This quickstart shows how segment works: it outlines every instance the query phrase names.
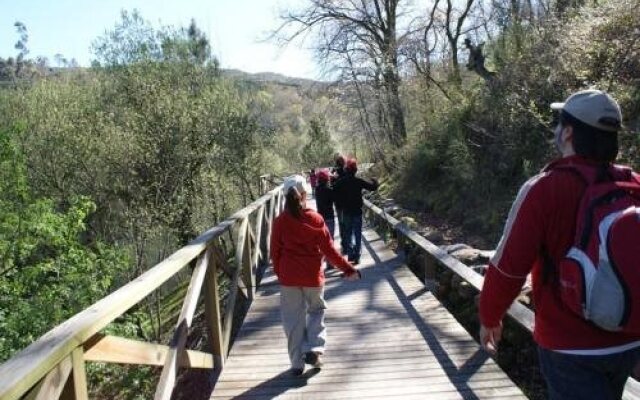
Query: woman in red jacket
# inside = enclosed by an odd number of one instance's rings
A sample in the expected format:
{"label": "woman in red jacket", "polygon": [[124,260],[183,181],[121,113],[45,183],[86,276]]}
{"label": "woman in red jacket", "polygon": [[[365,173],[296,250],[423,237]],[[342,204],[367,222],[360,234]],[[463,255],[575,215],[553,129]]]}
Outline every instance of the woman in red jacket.
{"label": "woman in red jacket", "polygon": [[288,345],[288,351],[294,375],[302,375],[305,362],[316,368],[322,367],[321,356],[324,352],[326,333],[324,322],[324,314],[327,307],[323,297],[324,289],[324,276],[321,266],[323,255],[334,265],[345,272],[345,277],[350,280],[358,279],[360,274],[350,263],[335,250],[331,237],[321,215],[306,207],[307,194],[310,190],[303,176],[295,175],[285,179],[284,190],[286,196],[285,210],[274,222],[271,237],[271,259],[281,287],[281,314]]}

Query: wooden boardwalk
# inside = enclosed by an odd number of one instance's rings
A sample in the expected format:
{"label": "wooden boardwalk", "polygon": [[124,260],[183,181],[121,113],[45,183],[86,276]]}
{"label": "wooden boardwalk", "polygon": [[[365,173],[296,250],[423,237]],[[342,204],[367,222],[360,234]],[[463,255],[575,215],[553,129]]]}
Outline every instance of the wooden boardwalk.
{"label": "wooden boardwalk", "polygon": [[365,228],[363,236],[363,254],[360,267],[364,278],[356,283],[341,280],[337,271],[328,272],[325,296],[328,303],[326,318],[328,334],[324,365],[321,371],[307,369],[302,377],[290,376],[286,342],[279,315],[279,285],[270,271],[266,274],[232,348],[224,368],[212,394],[211,399],[394,399],[526,399],[521,391],[451,315],[404,265],[401,258],[388,248],[374,230]]}

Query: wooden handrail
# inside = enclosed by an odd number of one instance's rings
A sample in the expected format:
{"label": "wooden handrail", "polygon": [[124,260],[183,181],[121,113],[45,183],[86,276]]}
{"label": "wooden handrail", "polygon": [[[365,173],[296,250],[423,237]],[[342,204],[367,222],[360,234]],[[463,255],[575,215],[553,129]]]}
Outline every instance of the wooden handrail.
{"label": "wooden handrail", "polygon": [[[448,269],[459,276],[464,280],[480,291],[484,281],[484,277],[450,255],[445,251],[406,226],[406,225],[369,201],[364,198],[364,204],[366,211],[379,218],[386,223],[403,237],[412,242],[424,251],[427,256],[431,261]],[[528,308],[518,301],[514,301],[506,313],[516,322],[532,334],[535,315],[533,311]],[[637,398],[636,393],[640,393],[640,382],[635,379],[628,379],[625,388],[624,398]]]}
{"label": "wooden handrail", "polygon": [[[156,398],[168,398],[172,393],[177,368],[185,364],[181,358],[185,352],[186,329],[190,326],[201,289],[204,285],[206,294],[214,297],[205,301],[208,326],[211,330],[209,337],[214,354],[208,355],[217,361],[213,368],[221,368],[228,353],[228,337],[233,319],[228,313],[234,309],[239,278],[243,270],[253,275],[248,277],[249,282],[255,285],[255,273],[259,259],[252,251],[259,251],[259,245],[251,246],[247,226],[250,216],[255,213],[259,216],[256,223],[256,235],[269,235],[273,219],[280,213],[282,201],[282,187],[278,186],[227,219],[204,233],[137,278],[56,327],[0,366],[0,400],[15,400],[27,395],[31,398],[58,398],[64,390],[74,394],[75,398],[86,398],[86,387],[84,361],[92,361],[84,357],[84,346],[94,338],[105,327],[181,271],[194,259],[199,258],[183,306],[172,342],[165,352],[165,365]],[[219,292],[217,276],[217,266],[226,261],[216,244],[222,235],[232,230],[240,222],[242,226],[238,231],[239,241],[236,245],[236,269],[223,319],[219,308]],[[153,347],[140,342],[136,348],[140,351],[155,351]],[[265,237],[255,237],[255,243],[263,242]],[[267,225],[267,229],[262,229],[263,222]],[[272,212],[265,213],[265,207]],[[255,287],[247,287],[248,292]]]}
{"label": "wooden handrail", "polygon": [[[469,268],[464,264],[448,254],[448,253],[408,227],[403,223],[369,201],[365,199],[364,204],[365,208],[371,213],[386,222],[389,226],[400,234],[407,240],[411,241],[425,252],[425,254],[438,264],[452,271],[474,287],[480,291],[482,287],[484,279],[482,275]],[[533,332],[534,312],[517,301],[512,304],[507,313],[519,324],[530,332]]]}

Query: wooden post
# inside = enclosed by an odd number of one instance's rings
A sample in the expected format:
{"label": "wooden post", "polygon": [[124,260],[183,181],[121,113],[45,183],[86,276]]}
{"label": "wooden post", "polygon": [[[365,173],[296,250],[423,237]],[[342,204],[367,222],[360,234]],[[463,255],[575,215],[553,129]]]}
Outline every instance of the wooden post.
{"label": "wooden post", "polygon": [[254,253],[252,259],[252,263],[255,269],[254,275],[256,274],[260,263],[262,258],[262,242],[261,238],[262,234],[262,229],[264,213],[265,209],[265,205],[262,205],[258,210],[256,218],[255,231],[255,242]]}
{"label": "wooden post", "polygon": [[272,229],[274,221],[277,216],[276,210],[277,204],[277,194],[274,194],[272,198],[270,199],[269,204],[269,210],[268,225],[267,232],[265,240],[266,244],[266,257],[270,259],[270,241]]}
{"label": "wooden post", "polygon": [[424,284],[429,291],[434,292],[437,288],[437,263],[436,259],[427,252],[424,252],[424,272],[425,280]]}
{"label": "wooden post", "polygon": [[256,281],[256,277],[253,270],[253,262],[252,264],[253,257],[252,255],[255,250],[255,246],[253,246],[252,235],[251,228],[247,222],[246,230],[246,234],[244,250],[241,258],[242,262],[241,264],[245,278],[245,282],[247,289],[247,293],[249,301],[253,300],[255,292]]}
{"label": "wooden post", "polygon": [[[222,369],[226,360],[226,351],[224,347],[222,332],[220,301],[220,296],[218,280],[218,263],[225,262],[219,257],[225,257],[219,250],[216,255],[211,254],[205,282],[205,315],[208,331],[209,343],[213,354],[215,371],[219,373]],[[212,247],[210,251],[214,251]]]}
{"label": "wooden post", "polygon": [[198,258],[183,303],[171,343],[170,348],[166,356],[165,363],[159,379],[154,398],[156,400],[170,400],[174,389],[180,364],[180,358],[185,349],[188,332],[193,320],[198,301],[204,282],[209,263],[210,252],[205,250]]}
{"label": "wooden post", "polygon": [[237,242],[235,257],[236,269],[241,272],[242,280],[247,293],[247,297],[250,301],[253,300],[253,288],[254,284],[251,271],[250,248],[251,242],[249,232],[248,216],[243,218],[238,229]]}
{"label": "wooden post", "polygon": [[67,356],[46,375],[24,398],[26,400],[40,400],[59,399],[64,390],[72,369],[72,364],[71,357]]}

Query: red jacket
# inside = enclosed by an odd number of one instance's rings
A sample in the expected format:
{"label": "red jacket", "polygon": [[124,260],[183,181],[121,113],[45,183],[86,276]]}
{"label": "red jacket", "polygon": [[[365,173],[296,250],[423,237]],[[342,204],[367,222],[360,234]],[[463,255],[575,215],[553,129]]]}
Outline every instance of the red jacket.
{"label": "red jacket", "polygon": [[356,271],[350,263],[334,249],[331,237],[321,215],[310,209],[304,209],[300,219],[296,219],[289,212],[285,211],[275,219],[271,234],[270,249],[275,272],[281,285],[288,286],[318,287],[324,285],[324,274],[321,267],[323,254],[327,257],[330,263],[348,274]]}
{"label": "red jacket", "polygon": [[[518,294],[528,274],[532,272],[533,300],[535,307],[535,318],[534,339],[543,348],[554,350],[573,350],[606,348],[625,344],[640,339],[637,337],[603,331],[572,313],[562,305],[553,276],[555,271],[544,271],[543,254],[547,253],[553,265],[558,265],[573,243],[577,210],[585,187],[581,179],[570,171],[552,170],[535,176],[525,183],[520,190],[509,214],[504,233],[486,274],[479,304],[481,323],[490,328],[499,324],[506,311]],[[594,163],[578,156],[572,156],[555,161],[551,166],[574,163],[590,165]]]}

